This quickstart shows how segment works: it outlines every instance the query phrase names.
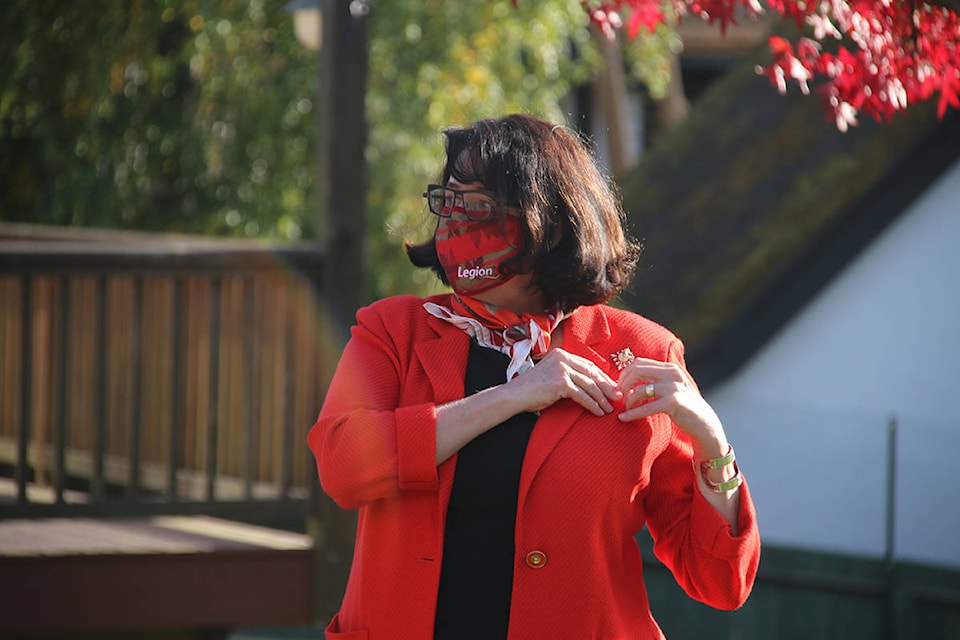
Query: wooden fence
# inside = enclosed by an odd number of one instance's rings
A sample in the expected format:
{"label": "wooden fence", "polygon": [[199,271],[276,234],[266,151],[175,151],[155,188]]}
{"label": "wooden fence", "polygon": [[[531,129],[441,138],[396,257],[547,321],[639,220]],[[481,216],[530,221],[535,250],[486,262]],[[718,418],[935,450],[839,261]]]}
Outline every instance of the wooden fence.
{"label": "wooden fence", "polygon": [[707,637],[719,640],[955,640],[960,638],[960,570],[907,562],[767,546],[762,550],[760,566],[752,593],[742,609],[731,612],[714,610],[687,597],[665,567],[653,556],[650,535],[645,530],[638,538],[644,558],[645,579],[653,613],[670,640],[697,640]]}
{"label": "wooden fence", "polygon": [[326,316],[318,290],[323,261],[316,247],[285,247],[163,239],[138,238],[120,242],[0,241],[0,476],[7,476],[7,499],[0,498],[2,515],[176,513],[202,512],[227,515],[256,501],[258,508],[305,509],[317,481],[303,440],[321,405],[326,378],[339,353],[332,339],[343,334]]}

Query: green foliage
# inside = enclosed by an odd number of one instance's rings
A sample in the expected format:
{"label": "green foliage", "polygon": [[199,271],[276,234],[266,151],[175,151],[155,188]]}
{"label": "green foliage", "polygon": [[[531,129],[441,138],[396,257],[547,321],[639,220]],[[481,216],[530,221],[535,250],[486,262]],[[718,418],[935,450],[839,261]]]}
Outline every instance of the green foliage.
{"label": "green foliage", "polygon": [[371,15],[370,70],[367,111],[370,124],[368,155],[370,174],[368,250],[371,264],[397,264],[396,268],[374,269],[372,288],[378,294],[407,290],[426,292],[436,285],[433,274],[405,266],[402,242],[422,240],[432,232],[434,222],[420,197],[427,182],[435,181],[443,165],[443,129],[510,112],[525,112],[561,122],[565,120],[560,103],[575,83],[588,80],[597,61],[584,13],[577,0],[547,0],[519,2],[516,9],[506,0],[395,0],[377,2]]}
{"label": "green foliage", "polygon": [[314,122],[310,115],[317,76],[316,57],[295,43],[290,17],[279,4],[262,0],[223,0],[213,3],[196,0],[105,0],[96,4],[16,1],[5,7],[0,38],[3,60],[13,60],[11,75],[0,85],[0,172],[6,184],[0,192],[0,220],[298,239],[313,207]]}
{"label": "green foliage", "polygon": [[[10,64],[0,82],[0,220],[273,238],[294,240],[311,237],[315,207],[315,120],[312,110],[318,76],[317,55],[295,42],[292,18],[280,0],[101,0],[94,4],[10,0],[0,18],[0,53]],[[420,196],[426,183],[435,179],[441,168],[444,128],[510,112],[526,112],[560,122],[568,120],[562,106],[572,87],[587,82],[600,62],[579,0],[476,0],[374,0],[369,17],[370,72],[367,105],[369,127],[368,260],[374,297],[402,291],[429,292],[435,285],[433,275],[408,266],[401,244],[427,238],[433,224]],[[655,84],[662,76],[667,39],[663,34],[634,41],[625,53],[635,75]]]}

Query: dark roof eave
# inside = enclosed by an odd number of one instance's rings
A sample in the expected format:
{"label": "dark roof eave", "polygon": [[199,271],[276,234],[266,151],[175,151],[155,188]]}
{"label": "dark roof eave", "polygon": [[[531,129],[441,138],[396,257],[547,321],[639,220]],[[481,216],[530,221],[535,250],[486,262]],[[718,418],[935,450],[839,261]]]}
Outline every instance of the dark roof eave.
{"label": "dark roof eave", "polygon": [[796,259],[788,264],[748,303],[713,336],[687,353],[687,363],[702,389],[708,389],[732,375],[760,350],[779,330],[822,290],[943,174],[960,156],[960,112],[951,111],[927,136],[896,162],[876,185],[851,205]]}

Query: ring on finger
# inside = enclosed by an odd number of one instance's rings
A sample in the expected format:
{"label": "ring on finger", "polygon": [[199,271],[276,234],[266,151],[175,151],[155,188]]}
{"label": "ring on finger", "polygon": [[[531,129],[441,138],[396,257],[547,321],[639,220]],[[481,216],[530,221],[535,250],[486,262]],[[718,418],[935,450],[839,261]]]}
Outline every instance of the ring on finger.
{"label": "ring on finger", "polygon": [[656,396],[655,387],[655,383],[648,383],[644,389],[645,396],[650,399],[655,398]]}

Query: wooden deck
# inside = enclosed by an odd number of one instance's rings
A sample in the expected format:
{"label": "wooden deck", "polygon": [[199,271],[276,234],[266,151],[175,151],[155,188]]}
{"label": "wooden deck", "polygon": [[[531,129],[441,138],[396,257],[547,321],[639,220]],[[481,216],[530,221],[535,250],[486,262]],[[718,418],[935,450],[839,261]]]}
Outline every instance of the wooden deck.
{"label": "wooden deck", "polygon": [[240,626],[311,624],[313,601],[313,546],[309,536],[202,516],[167,516],[142,519],[109,520],[77,518],[0,521],[0,635],[49,632],[223,629]]}
{"label": "wooden deck", "polygon": [[232,521],[321,525],[315,511],[316,468],[303,444],[306,429],[316,418],[344,333],[330,310],[340,308],[324,291],[326,253],[317,245],[280,245],[156,235],[17,227],[0,223],[0,492],[0,638],[59,640],[118,632],[125,638],[157,638],[156,633],[217,638],[236,628],[311,626],[322,601],[327,609],[339,605],[351,538],[326,519],[315,546],[309,537]]}

